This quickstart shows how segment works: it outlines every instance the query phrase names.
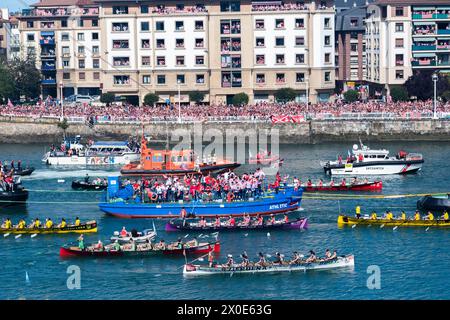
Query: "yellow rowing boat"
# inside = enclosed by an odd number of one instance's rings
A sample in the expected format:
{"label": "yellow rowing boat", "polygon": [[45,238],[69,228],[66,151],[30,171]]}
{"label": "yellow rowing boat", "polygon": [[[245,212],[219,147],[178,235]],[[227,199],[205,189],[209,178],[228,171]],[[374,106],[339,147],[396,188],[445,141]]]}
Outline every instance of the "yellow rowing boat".
{"label": "yellow rowing boat", "polygon": [[0,233],[19,234],[55,234],[78,233],[92,233],[97,232],[97,225],[96,221],[88,221],[77,226],[73,225],[68,225],[63,228],[56,227],[48,228],[43,227],[37,228],[24,228],[20,229],[16,228],[6,228],[0,227]]}
{"label": "yellow rowing boat", "polygon": [[405,219],[407,220],[399,219],[385,219],[381,218],[373,219],[360,217],[362,218],[351,217],[343,215],[339,215],[337,221],[338,225],[342,226],[347,225],[381,225],[395,227],[395,226],[402,227],[450,227],[450,220],[444,220],[440,219],[434,220],[415,220]]}

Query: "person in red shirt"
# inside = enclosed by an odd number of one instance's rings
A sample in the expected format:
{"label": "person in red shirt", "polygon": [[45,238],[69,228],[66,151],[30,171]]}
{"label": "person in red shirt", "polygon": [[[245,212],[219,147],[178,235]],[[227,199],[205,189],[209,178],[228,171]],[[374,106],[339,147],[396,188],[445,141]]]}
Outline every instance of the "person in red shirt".
{"label": "person in red shirt", "polygon": [[183,206],[180,212],[180,217],[183,219],[185,219],[187,215],[187,212],[185,208]]}
{"label": "person in red shirt", "polygon": [[230,216],[230,218],[228,222],[229,226],[235,226],[235,218],[232,216]]}

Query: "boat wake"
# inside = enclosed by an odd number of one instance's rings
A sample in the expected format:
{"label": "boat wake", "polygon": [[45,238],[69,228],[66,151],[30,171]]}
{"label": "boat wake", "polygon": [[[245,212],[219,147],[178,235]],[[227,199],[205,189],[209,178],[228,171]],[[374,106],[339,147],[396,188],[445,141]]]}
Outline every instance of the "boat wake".
{"label": "boat wake", "polygon": [[97,177],[116,176],[121,175],[119,171],[94,170],[88,170],[90,169],[67,171],[69,170],[47,170],[37,170],[30,176],[22,177],[21,180],[44,180],[53,179],[76,178],[83,178],[87,174],[92,177]]}

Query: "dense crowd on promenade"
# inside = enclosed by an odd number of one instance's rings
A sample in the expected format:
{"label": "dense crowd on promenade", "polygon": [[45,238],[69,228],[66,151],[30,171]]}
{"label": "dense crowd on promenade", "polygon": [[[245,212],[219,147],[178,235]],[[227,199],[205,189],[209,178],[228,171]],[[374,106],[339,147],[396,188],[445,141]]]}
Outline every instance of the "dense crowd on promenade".
{"label": "dense crowd on promenade", "polygon": [[[250,105],[238,106],[217,104],[209,105],[182,105],[180,114],[184,120],[191,120],[238,119],[269,120],[274,116],[285,115],[289,116],[298,115],[316,115],[330,114],[336,117],[349,113],[372,114],[377,113],[389,113],[401,117],[408,113],[433,114],[433,103],[431,99],[427,101],[387,103],[373,102],[365,102],[345,103],[341,102],[312,104],[308,105],[303,103],[290,103],[284,104],[263,102]],[[177,104],[167,105],[135,107],[129,104],[104,106],[93,106],[85,104],[76,106],[64,105],[64,117],[79,117],[91,121],[109,121],[132,120],[140,121],[165,120],[178,119],[179,109]],[[55,102],[48,102],[35,105],[0,105],[0,116],[43,118],[59,118],[61,114],[61,106]],[[450,102],[445,103],[439,103],[436,109],[438,113],[450,113]]]}

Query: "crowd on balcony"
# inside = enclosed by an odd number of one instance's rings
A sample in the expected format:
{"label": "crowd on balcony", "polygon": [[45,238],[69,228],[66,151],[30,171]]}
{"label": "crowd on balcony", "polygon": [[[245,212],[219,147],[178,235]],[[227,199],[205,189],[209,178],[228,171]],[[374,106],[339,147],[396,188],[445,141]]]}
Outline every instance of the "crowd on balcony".
{"label": "crowd on balcony", "polygon": [[189,6],[177,7],[167,7],[163,5],[159,5],[152,10],[152,13],[157,14],[166,15],[164,14],[185,13],[202,13],[207,12],[206,6],[202,5]]}
{"label": "crowd on balcony", "polygon": [[414,35],[422,34],[435,34],[436,30],[436,27],[437,26],[429,24],[431,25],[419,25],[415,26],[413,31],[414,33]]}
{"label": "crowd on balcony", "polygon": [[42,9],[42,8],[31,10],[24,10],[22,13],[23,16],[44,16],[42,17],[51,16],[56,16],[79,15],[98,15],[99,11],[98,7],[82,8],[75,7],[73,8],[64,8],[60,7],[58,8],[54,8]]}
{"label": "crowd on balcony", "polygon": [[280,4],[253,4],[252,7],[252,11],[286,11],[299,10],[303,10],[307,9],[307,8],[304,3],[284,3]]}

